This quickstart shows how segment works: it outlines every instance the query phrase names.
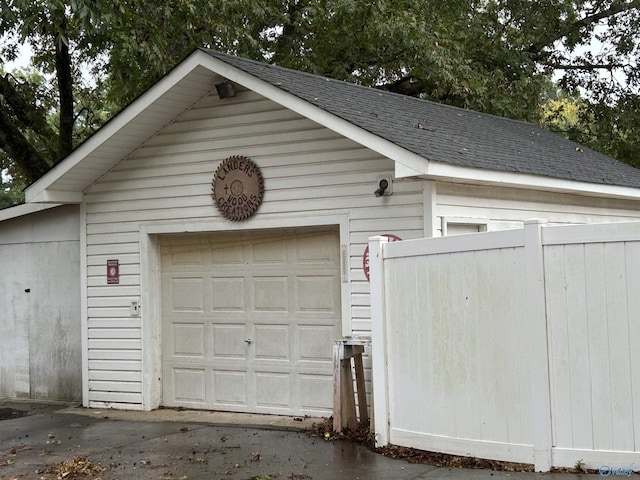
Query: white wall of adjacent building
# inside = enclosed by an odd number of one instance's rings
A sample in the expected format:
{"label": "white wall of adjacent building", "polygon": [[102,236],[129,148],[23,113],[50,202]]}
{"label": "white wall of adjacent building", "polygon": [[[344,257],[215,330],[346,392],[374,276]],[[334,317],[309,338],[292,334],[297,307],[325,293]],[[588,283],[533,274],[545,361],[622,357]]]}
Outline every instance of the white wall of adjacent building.
{"label": "white wall of adjacent building", "polygon": [[77,206],[62,206],[43,212],[18,217],[0,223],[0,339],[0,397],[77,401],[81,400],[81,359],[82,353],[80,310],[79,210]]}

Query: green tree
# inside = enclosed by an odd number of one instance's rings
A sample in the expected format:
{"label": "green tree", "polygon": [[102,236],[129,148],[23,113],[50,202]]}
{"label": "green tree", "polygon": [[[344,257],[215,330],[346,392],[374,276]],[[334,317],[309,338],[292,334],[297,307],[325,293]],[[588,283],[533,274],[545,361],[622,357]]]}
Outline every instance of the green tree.
{"label": "green tree", "polygon": [[[196,46],[204,46],[289,67],[489,113],[536,122],[543,120],[541,105],[547,100],[553,74],[559,75],[559,86],[571,95],[582,92],[581,128],[569,129],[565,134],[632,164],[638,158],[637,131],[640,124],[638,56],[640,52],[640,0],[541,1],[505,0],[374,0],[167,0],[157,3],[141,0],[6,0],[0,4],[0,60],[7,61],[16,56],[18,44],[28,43],[33,51],[33,66],[47,78],[43,83],[4,72],[0,77],[0,147],[14,170],[31,182],[71,151],[73,147],[165,73]],[[589,48],[593,41],[601,42],[603,48]],[[91,82],[87,82],[81,72],[90,72]]]}

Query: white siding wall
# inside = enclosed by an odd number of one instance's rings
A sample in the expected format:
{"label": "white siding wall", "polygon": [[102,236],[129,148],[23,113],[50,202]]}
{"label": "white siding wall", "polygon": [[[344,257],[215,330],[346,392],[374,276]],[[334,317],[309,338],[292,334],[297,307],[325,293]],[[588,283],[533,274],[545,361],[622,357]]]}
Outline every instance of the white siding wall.
{"label": "white siding wall", "polygon": [[443,219],[451,218],[459,220],[466,218],[487,221],[487,231],[521,228],[524,220],[535,218],[545,219],[549,224],[576,224],[631,221],[640,219],[640,202],[628,200],[619,200],[501,187],[488,187],[437,182],[436,187],[435,227],[437,236],[441,235],[439,229]]}
{"label": "white siding wall", "polygon": [[[88,399],[90,404],[143,408],[142,319],[130,315],[129,304],[142,296],[140,234],[141,226],[179,224],[192,226],[201,223],[219,222],[233,229],[239,224],[221,219],[211,197],[211,179],[219,162],[232,155],[247,155],[261,168],[265,181],[264,201],[255,217],[244,223],[243,228],[258,220],[277,228],[285,218],[307,218],[334,213],[349,215],[349,238],[340,240],[348,244],[351,292],[350,302],[353,334],[368,333],[370,329],[369,287],[362,270],[362,256],[369,237],[380,233],[394,233],[405,239],[422,237],[424,229],[422,180],[404,180],[394,182],[394,195],[377,198],[373,195],[378,175],[393,173],[393,163],[369,150],[250,92],[242,92],[232,100],[221,101],[214,97],[206,98],[110,172],[86,192],[87,325],[88,329]],[[106,263],[108,259],[120,260],[120,285],[106,285]]]}

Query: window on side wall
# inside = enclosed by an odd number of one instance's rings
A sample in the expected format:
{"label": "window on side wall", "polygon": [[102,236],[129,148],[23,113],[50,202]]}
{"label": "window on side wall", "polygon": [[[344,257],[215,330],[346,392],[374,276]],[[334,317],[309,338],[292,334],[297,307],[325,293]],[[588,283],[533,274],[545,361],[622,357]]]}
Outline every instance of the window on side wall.
{"label": "window on side wall", "polygon": [[442,217],[442,236],[462,235],[465,234],[483,232],[487,231],[487,220],[483,219],[465,218]]}

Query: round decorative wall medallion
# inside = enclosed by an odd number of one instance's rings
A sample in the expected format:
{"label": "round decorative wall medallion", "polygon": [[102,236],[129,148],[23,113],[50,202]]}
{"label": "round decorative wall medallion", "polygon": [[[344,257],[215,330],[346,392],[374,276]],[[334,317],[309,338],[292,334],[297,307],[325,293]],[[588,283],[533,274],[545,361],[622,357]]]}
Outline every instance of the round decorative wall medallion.
{"label": "round decorative wall medallion", "polygon": [[255,214],[262,201],[264,192],[264,181],[259,167],[249,158],[242,156],[231,156],[224,160],[218,167],[214,175],[212,183],[212,194],[217,206],[224,217],[234,221],[245,220]]}

